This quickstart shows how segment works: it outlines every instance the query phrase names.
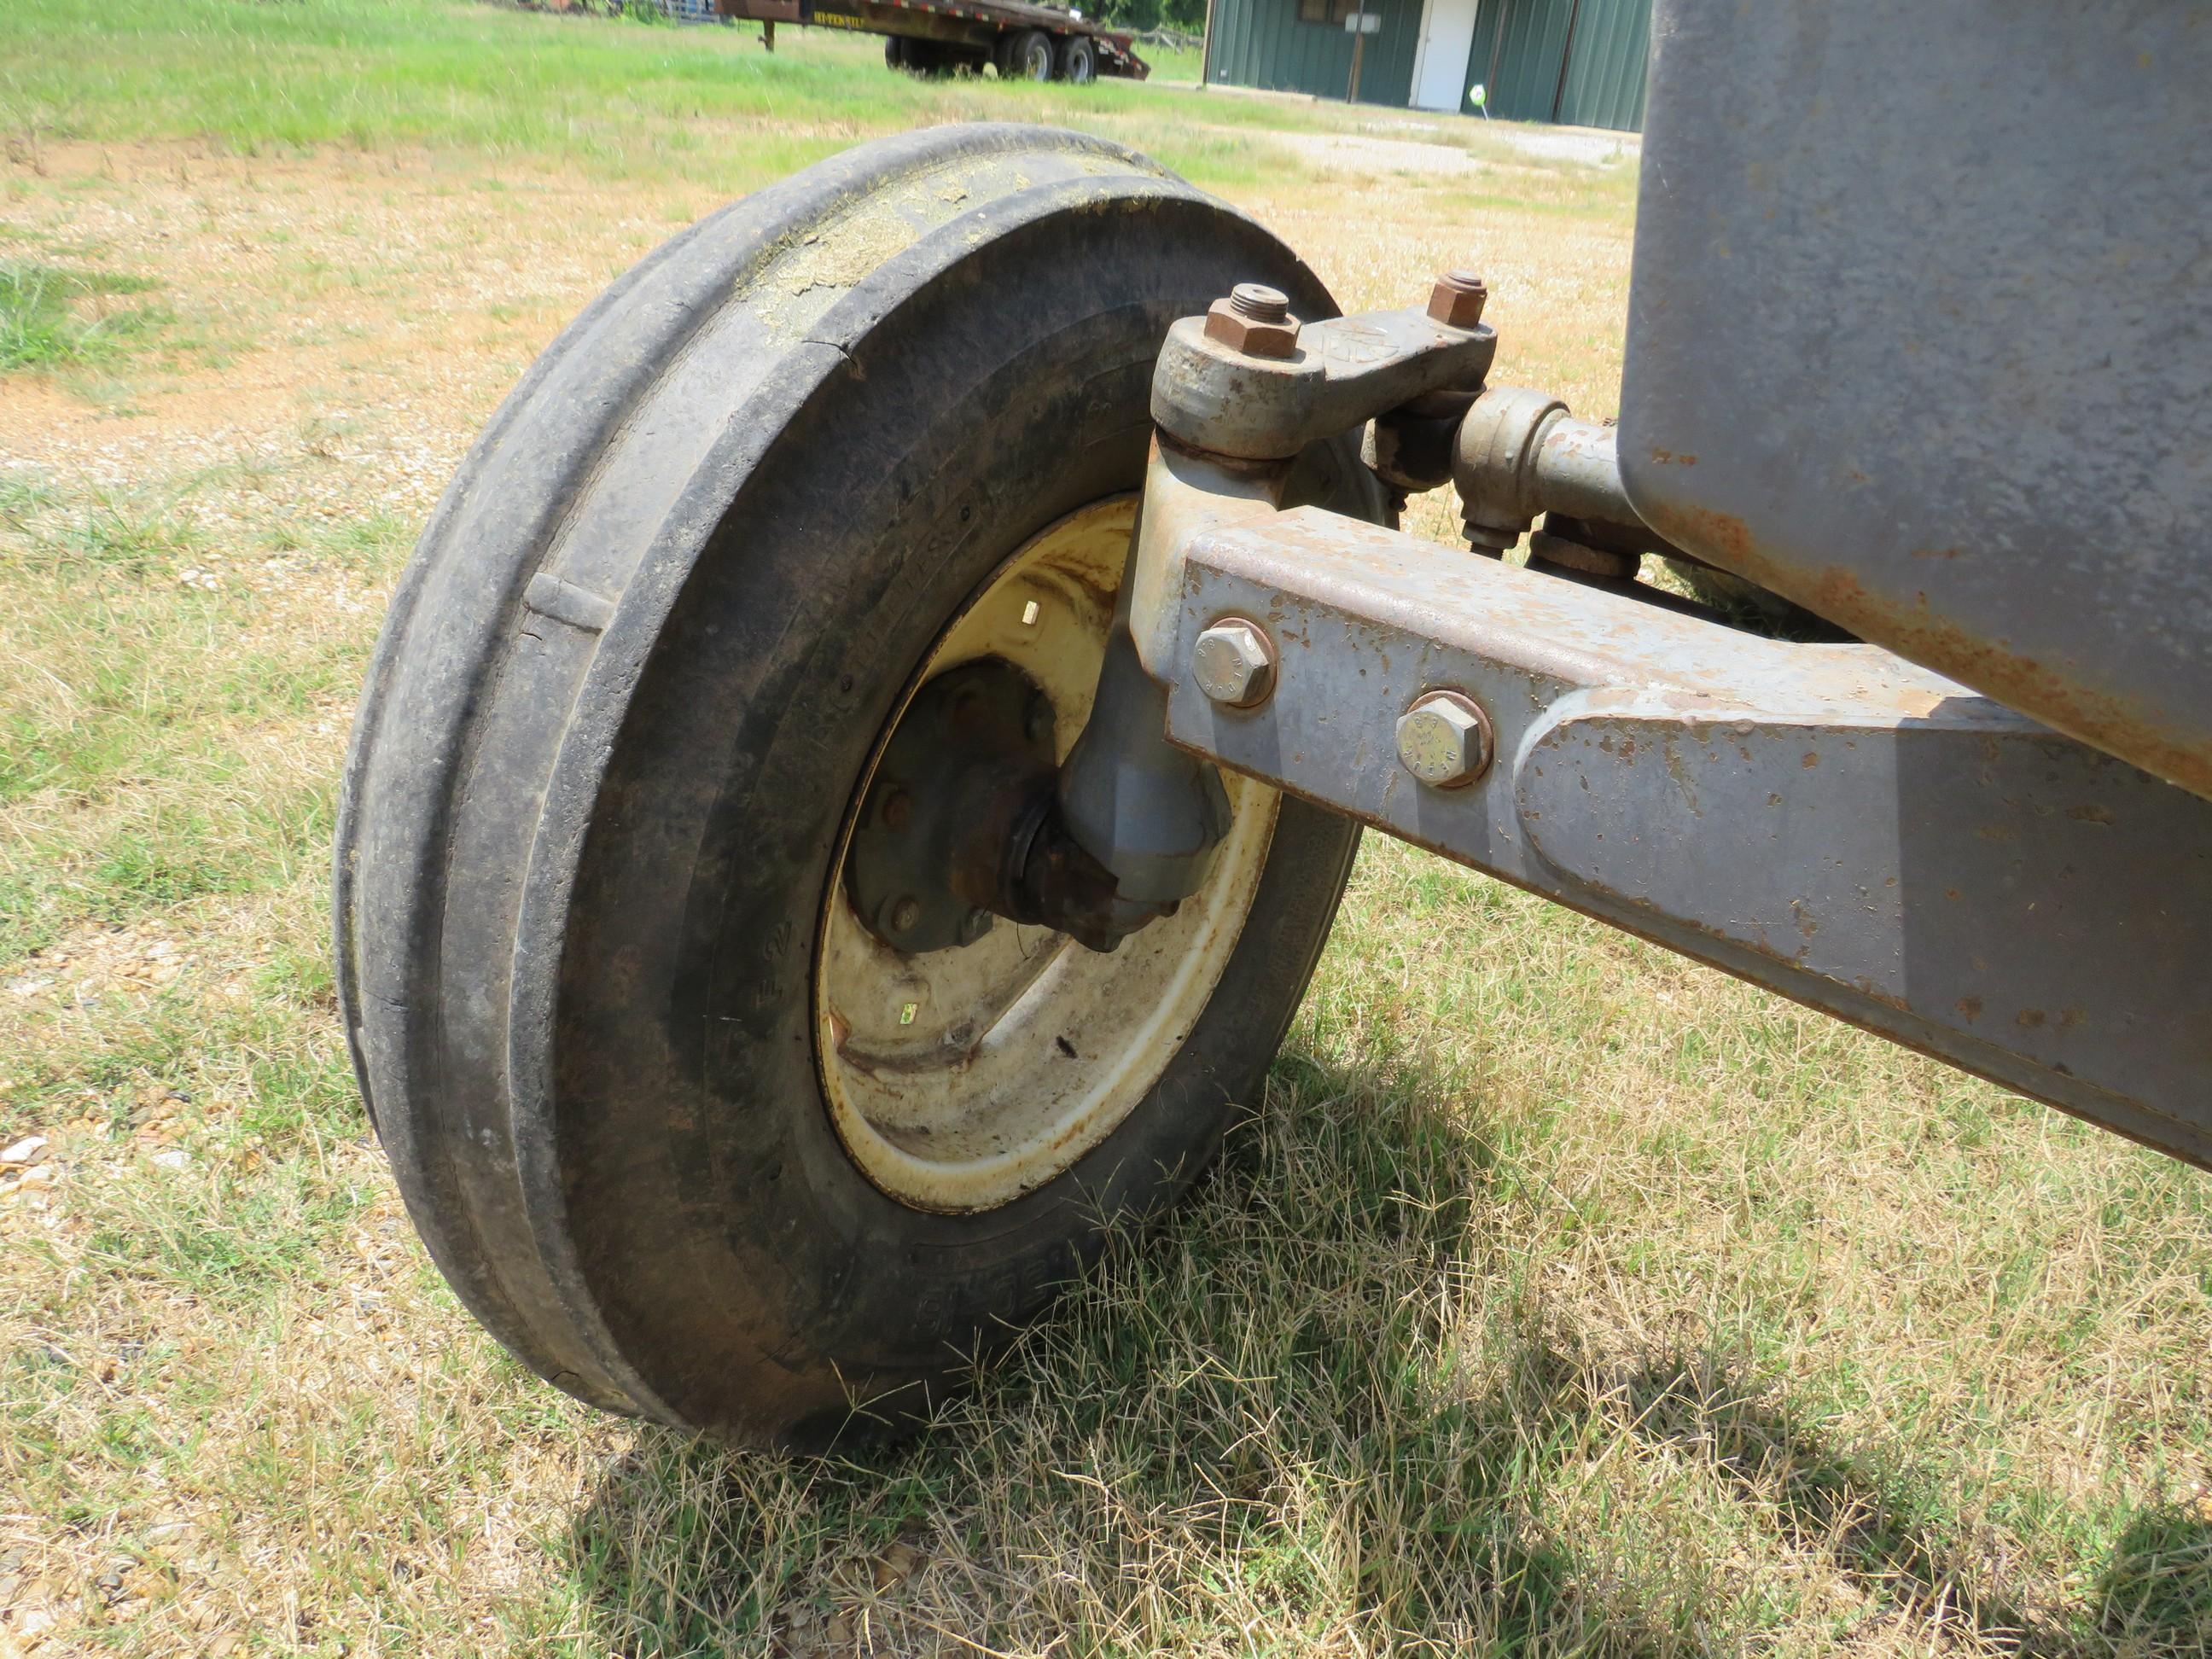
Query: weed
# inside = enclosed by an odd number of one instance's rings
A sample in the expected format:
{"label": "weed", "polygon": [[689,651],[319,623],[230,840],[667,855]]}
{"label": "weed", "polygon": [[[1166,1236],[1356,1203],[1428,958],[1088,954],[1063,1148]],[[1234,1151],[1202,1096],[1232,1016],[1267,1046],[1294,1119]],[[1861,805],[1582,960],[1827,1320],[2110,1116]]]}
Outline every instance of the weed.
{"label": "weed", "polygon": [[155,285],[147,278],[74,270],[14,261],[0,261],[0,374],[30,370],[52,372],[106,367],[131,349],[139,348],[174,322],[173,313],[157,305],[112,307],[103,303],[109,296],[143,295]]}

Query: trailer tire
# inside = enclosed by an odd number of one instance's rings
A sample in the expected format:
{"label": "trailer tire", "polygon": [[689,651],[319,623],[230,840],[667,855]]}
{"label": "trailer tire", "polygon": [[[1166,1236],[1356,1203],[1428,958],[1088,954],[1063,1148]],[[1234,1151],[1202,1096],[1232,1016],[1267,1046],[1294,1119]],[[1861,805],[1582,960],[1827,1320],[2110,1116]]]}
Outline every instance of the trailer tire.
{"label": "trailer tire", "polygon": [[1095,44],[1090,37],[1078,34],[1061,37],[1057,57],[1058,78],[1073,84],[1085,85],[1095,80],[1097,72],[1097,52]]}
{"label": "trailer tire", "polygon": [[1011,78],[1038,82],[1051,81],[1056,69],[1052,36],[1044,30],[1031,28],[1014,33],[1007,50],[1006,63],[1011,70]]}
{"label": "trailer tire", "polygon": [[[1002,921],[994,938],[1039,972],[1118,975],[1196,937],[1214,975],[1126,1076],[1079,1026],[1032,1031],[1021,1066],[1135,1094],[1034,1182],[971,1203],[930,1205],[896,1193],[832,1109],[847,1038],[825,1000],[850,908],[838,878],[861,795],[921,673],[1022,560],[1078,524],[1110,560],[1105,588],[1068,580],[1042,591],[1080,626],[1108,617],[1148,444],[1151,368],[1166,327],[1243,280],[1273,283],[1304,318],[1339,314],[1316,276],[1263,228],[1122,147],[1070,132],[993,125],[937,127],[866,144],[757,192],[677,235],[607,289],[549,347],[493,417],[440,502],[393,599],[365,687],[340,793],[334,894],[339,1003],[364,1097],[410,1213],[445,1276],[485,1327],[543,1377],[599,1407],[741,1438],[808,1446],[924,1414],[1123,1225],[1174,1201],[1203,1170],[1239,1105],[1254,1100],[1327,934],[1358,839],[1351,822],[1234,778],[1235,909],[1211,911],[1212,886],[1105,957]],[[1376,481],[1340,442],[1310,452],[1316,498],[1373,519],[1388,516]],[[1154,1015],[1105,979],[1101,1023]],[[1070,743],[1081,714],[1058,702],[1048,733]],[[973,1054],[927,1060],[961,1088]],[[1049,1003],[1060,982],[1033,979],[1018,1006]]]}

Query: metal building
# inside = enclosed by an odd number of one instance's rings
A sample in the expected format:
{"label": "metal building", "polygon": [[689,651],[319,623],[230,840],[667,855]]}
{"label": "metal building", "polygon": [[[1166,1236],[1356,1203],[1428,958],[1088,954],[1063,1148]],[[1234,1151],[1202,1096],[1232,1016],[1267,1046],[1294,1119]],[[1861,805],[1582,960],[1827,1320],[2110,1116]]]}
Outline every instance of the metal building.
{"label": "metal building", "polygon": [[1293,91],[1371,103],[1469,112],[1468,88],[1484,85],[1490,114],[1501,118],[1637,131],[1643,118],[1651,0],[1213,0],[1207,36],[1206,76],[1208,82]]}

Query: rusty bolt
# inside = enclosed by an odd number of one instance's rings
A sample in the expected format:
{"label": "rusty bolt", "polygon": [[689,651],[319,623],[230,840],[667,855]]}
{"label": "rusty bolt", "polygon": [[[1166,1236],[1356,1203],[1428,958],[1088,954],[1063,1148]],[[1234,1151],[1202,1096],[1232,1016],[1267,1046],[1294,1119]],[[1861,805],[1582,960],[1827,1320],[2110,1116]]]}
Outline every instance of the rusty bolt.
{"label": "rusty bolt", "polygon": [[1280,291],[1260,283],[1237,284],[1228,298],[1216,301],[1209,309],[1205,327],[1206,336],[1246,355],[1273,359],[1288,358],[1295,351],[1300,323],[1288,313],[1289,298]]}
{"label": "rusty bolt", "polygon": [[1287,320],[1289,302],[1286,294],[1267,285],[1255,283],[1241,283],[1234,287],[1229,298],[1231,307],[1238,314],[1257,322],[1277,323]]}
{"label": "rusty bolt", "polygon": [[894,933],[905,933],[915,927],[921,919],[921,906],[912,896],[902,896],[888,907],[888,930]]}
{"label": "rusty bolt", "polygon": [[1480,321],[1487,297],[1487,288],[1480,276],[1471,270],[1457,269],[1445,272],[1437,279],[1427,308],[1427,315],[1434,321],[1462,330],[1473,330]]}
{"label": "rusty bolt", "polygon": [[1192,659],[1194,676],[1201,690],[1212,702],[1233,708],[1253,708],[1266,701],[1274,688],[1276,654],[1263,629],[1244,618],[1224,617],[1201,632],[1194,643]]}
{"label": "rusty bolt", "polygon": [[1427,693],[1415,702],[1398,720],[1395,730],[1396,749],[1402,764],[1423,783],[1439,789],[1455,788],[1473,781],[1488,767],[1492,754],[1489,723],[1478,705],[1461,693],[1448,690]]}

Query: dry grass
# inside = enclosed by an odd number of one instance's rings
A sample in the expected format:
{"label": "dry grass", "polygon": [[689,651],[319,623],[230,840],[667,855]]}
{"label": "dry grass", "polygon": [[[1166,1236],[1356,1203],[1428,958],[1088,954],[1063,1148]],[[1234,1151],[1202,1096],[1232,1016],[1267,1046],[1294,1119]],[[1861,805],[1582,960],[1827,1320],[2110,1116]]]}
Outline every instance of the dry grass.
{"label": "dry grass", "polygon": [[[735,1454],[593,1416],[522,1375],[457,1310],[410,1232],[351,1093],[323,957],[330,785],[379,605],[444,474],[519,368],[605,278],[717,197],[712,178],[608,176],[403,149],[234,158],[195,144],[39,143],[0,174],[0,226],[40,264],[158,280],[161,304],[227,353],[125,358],[99,387],[17,374],[0,389],[0,1144],[44,1136],[0,1176],[0,1653],[1596,1653],[2203,1655],[2212,1644],[2212,1182],[1432,860],[1375,841],[1261,1114],[1192,1207],[1156,1237],[1131,1241],[918,1444],[817,1464]],[[1470,256],[1492,276],[1508,374],[1608,408],[1625,295],[1630,204],[1617,176],[1518,163],[1477,142],[1470,167],[1417,178],[1345,145],[1231,192],[1310,254],[1349,305],[1397,301]],[[1328,184],[1363,190],[1355,236]]]}

